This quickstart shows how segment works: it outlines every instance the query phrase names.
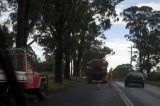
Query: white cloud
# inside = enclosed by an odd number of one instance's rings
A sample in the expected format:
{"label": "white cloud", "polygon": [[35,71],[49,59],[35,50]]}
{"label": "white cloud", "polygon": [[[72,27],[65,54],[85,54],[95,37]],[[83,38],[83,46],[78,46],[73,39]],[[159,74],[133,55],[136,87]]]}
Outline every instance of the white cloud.
{"label": "white cloud", "polygon": [[120,5],[117,5],[115,9],[119,19],[120,20],[116,22],[112,22],[112,24],[127,24],[121,20],[123,20],[122,16],[120,16],[120,13],[122,13],[125,7],[123,4],[118,4]]}
{"label": "white cloud", "polygon": [[130,47],[132,43],[128,41],[121,39],[115,39],[111,42],[106,42],[106,46],[110,47],[111,48],[112,48],[115,53],[115,55],[110,55],[106,56],[106,59],[109,63],[109,68],[111,67],[116,68],[116,66],[123,64],[131,63],[130,62],[130,52],[129,54],[130,48],[128,47]]}
{"label": "white cloud", "polygon": [[43,47],[39,46],[37,43],[33,43],[31,46],[34,50],[37,55],[41,60],[42,61],[46,60],[45,59],[44,55],[43,54],[44,52]]}
{"label": "white cloud", "polygon": [[147,3],[141,3],[136,6],[140,7],[143,6],[147,6],[151,7],[155,10],[160,10],[160,3],[154,2],[149,2]]}
{"label": "white cloud", "polygon": [[38,57],[38,59],[39,57],[42,62],[43,60],[44,62],[45,58],[43,54],[44,52],[43,47],[39,46],[37,43],[33,43],[31,46],[35,52]]}
{"label": "white cloud", "polygon": [[126,24],[123,20],[122,22],[123,18],[120,16],[118,16],[119,20],[120,21],[114,22],[112,20],[112,24],[117,24],[122,25],[126,25]]}
{"label": "white cloud", "polygon": [[[31,43],[32,50],[33,49],[36,54],[38,58],[40,58],[41,61],[44,61],[45,59],[44,55],[43,54],[44,52],[43,47],[39,46],[35,41],[32,45]],[[34,39],[31,39],[27,42],[29,43]]]}
{"label": "white cloud", "polygon": [[[148,6],[153,8],[153,10],[160,10],[160,2],[155,2],[151,1],[153,2],[146,2],[145,4],[145,2],[137,4],[131,4],[133,3],[129,4],[126,5],[125,2],[123,2],[118,5],[117,5],[115,9],[117,14],[118,14],[119,20],[118,22],[114,22],[111,24],[127,24],[121,20],[123,19],[121,15],[120,17],[120,13],[123,12],[124,9],[129,7],[132,6],[136,6],[137,5],[139,7],[144,6]],[[132,1],[131,0],[131,2],[132,2]],[[133,2],[134,2],[134,1],[133,0]],[[142,2],[142,1],[141,0],[141,2]]]}

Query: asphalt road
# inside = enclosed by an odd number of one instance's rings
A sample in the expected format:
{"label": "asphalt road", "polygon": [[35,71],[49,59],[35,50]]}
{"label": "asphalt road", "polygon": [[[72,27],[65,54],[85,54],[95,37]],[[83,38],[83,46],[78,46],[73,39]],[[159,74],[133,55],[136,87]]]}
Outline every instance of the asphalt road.
{"label": "asphalt road", "polygon": [[145,88],[141,88],[138,86],[124,87],[124,84],[121,82],[115,82],[113,85],[113,87],[109,87],[107,83],[101,84],[100,89],[101,90],[96,90],[96,84],[88,84],[84,81],[81,81],[80,83],[73,87],[70,87],[64,90],[59,91],[56,93],[55,93],[48,95],[46,99],[40,102],[33,101],[29,101],[28,104],[28,106],[160,106],[160,88],[148,85],[145,85]]}
{"label": "asphalt road", "polygon": [[31,103],[28,105],[33,106],[125,106],[125,105],[122,99],[119,95],[117,91],[116,91],[114,87],[109,87],[107,83],[101,84],[100,89],[101,90],[96,90],[96,84],[87,84],[86,81],[83,81],[81,82],[75,86],[74,87],[70,87],[66,89],[53,94],[48,95],[48,97],[44,100],[38,103]]}
{"label": "asphalt road", "polygon": [[124,83],[122,82],[116,82],[116,84],[118,87],[123,93],[130,101],[134,106],[160,106],[160,88],[153,86],[145,84],[145,86],[146,87],[142,88],[141,87],[136,85],[125,88],[127,87],[124,87]]}

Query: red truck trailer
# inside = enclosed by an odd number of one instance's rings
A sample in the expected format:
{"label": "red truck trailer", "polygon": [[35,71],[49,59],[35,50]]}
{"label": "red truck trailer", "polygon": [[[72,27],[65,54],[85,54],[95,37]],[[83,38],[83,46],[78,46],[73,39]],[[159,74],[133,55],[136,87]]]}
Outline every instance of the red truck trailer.
{"label": "red truck trailer", "polygon": [[103,59],[94,59],[90,61],[87,63],[87,71],[86,69],[87,73],[86,71],[87,81],[89,83],[93,83],[91,82],[96,81],[107,82],[107,70],[108,62]]}
{"label": "red truck trailer", "polygon": [[[48,82],[48,78],[47,75],[40,75],[40,74],[36,72],[36,69],[31,55],[27,54],[25,50],[20,48],[15,48],[17,49],[7,50],[9,51],[9,55],[11,60],[13,64],[17,79],[20,84],[26,93],[31,94],[33,94],[37,96],[40,100],[44,99],[47,93]],[[0,67],[0,97],[6,96],[10,95],[10,88],[8,84],[5,76],[2,69]]]}

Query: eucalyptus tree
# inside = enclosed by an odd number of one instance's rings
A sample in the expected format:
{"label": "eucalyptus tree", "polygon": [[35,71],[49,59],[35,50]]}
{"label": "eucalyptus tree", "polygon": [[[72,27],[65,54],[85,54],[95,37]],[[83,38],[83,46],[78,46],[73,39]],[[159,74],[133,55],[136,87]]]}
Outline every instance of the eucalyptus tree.
{"label": "eucalyptus tree", "polygon": [[12,9],[12,12],[10,13],[11,23],[13,27],[14,25],[12,24],[16,23],[16,28],[12,29],[17,33],[16,36],[16,47],[22,47],[22,48],[26,47],[27,41],[26,27],[28,23],[28,13],[30,2],[30,0],[5,0],[4,3],[8,6],[8,10],[11,9]]}
{"label": "eucalyptus tree", "polygon": [[[123,0],[114,0],[110,1],[106,0],[93,0],[95,1],[89,0],[65,0],[61,1],[57,0],[41,0],[39,3],[39,0],[5,0],[5,2],[6,3],[8,3],[8,7],[11,7],[12,9],[10,16],[11,18],[11,23],[14,27],[13,30],[17,33],[16,38],[16,46],[19,47],[26,47],[27,45],[27,39],[28,39],[31,32],[33,33],[39,30],[39,35],[43,35],[41,37],[37,36],[41,39],[41,43],[46,41],[42,41],[43,39],[47,39],[46,43],[44,45],[44,46],[50,48],[48,49],[45,48],[48,52],[55,53],[55,80],[56,82],[60,81],[61,83],[62,79],[62,71],[61,71],[63,55],[64,51],[66,55],[67,55],[70,45],[64,45],[69,43],[63,43],[65,42],[70,42],[70,38],[74,35],[78,35],[80,31],[80,40],[77,40],[78,42],[83,41],[79,45],[83,44],[85,37],[82,36],[92,34],[90,35],[94,38],[96,37],[92,35],[99,35],[102,30],[104,30],[108,29],[111,25],[110,21],[110,17],[116,17],[115,6]],[[89,33],[86,31],[91,28],[85,26],[88,26],[92,24],[94,19],[99,21],[99,25],[95,26],[96,25],[93,26],[99,28],[99,31],[93,31]],[[77,61],[78,65],[79,64],[81,59],[80,58],[83,52],[81,52],[84,46],[78,46],[79,53]],[[79,30],[73,30],[76,25],[80,25]],[[81,24],[76,24],[79,22]],[[1,3],[5,3],[4,2],[0,2]],[[69,38],[68,40],[65,38]],[[47,41],[50,40],[49,42]]]}
{"label": "eucalyptus tree", "polygon": [[[87,45],[91,45],[91,44],[94,40],[94,39],[100,35],[102,35],[103,30],[109,29],[111,25],[110,18],[111,17],[115,17],[116,15],[114,8],[120,1],[115,1],[114,3],[110,3],[114,1],[101,1],[95,0],[95,1],[87,3],[87,7],[84,12],[82,8],[81,9],[82,12],[80,15],[80,21],[76,21],[82,23],[78,24],[78,30],[74,31],[76,33],[74,33],[76,37],[74,38],[77,38],[73,41],[76,41],[75,44],[76,45],[73,50],[74,69],[74,75],[79,75],[80,65],[83,55],[84,50],[87,48]],[[95,20],[99,22],[99,24],[96,24]],[[83,6],[85,6],[84,3]],[[81,15],[81,14],[85,14],[83,15]],[[76,25],[75,28],[77,27]],[[83,27],[80,27],[81,26]]]}
{"label": "eucalyptus tree", "polygon": [[113,50],[105,46],[104,47],[104,43],[98,40],[94,40],[91,42],[86,42],[86,44],[82,58],[82,62],[81,65],[82,71],[84,71],[85,73],[86,67],[86,66],[88,62],[89,61],[93,59],[106,59],[106,55],[110,54],[114,54]]}
{"label": "eucalyptus tree", "polygon": [[38,19],[40,15],[39,13],[43,7],[44,0],[4,0],[0,2],[1,4],[0,8],[2,8],[4,13],[6,13],[10,15],[4,17],[8,17],[8,18],[4,24],[8,25],[8,28],[11,29],[12,29],[13,33],[16,35],[15,38],[16,47],[20,47],[25,48],[28,46],[27,43],[28,39],[30,38],[31,34],[34,34],[35,32],[34,28],[37,23],[39,19]]}
{"label": "eucalyptus tree", "polygon": [[145,6],[139,7],[134,6],[124,10],[123,13],[124,18],[123,20],[127,23],[126,28],[128,28],[130,30],[130,34],[125,36],[134,43],[135,47],[139,50],[139,56],[140,70],[143,71],[143,69],[147,70],[148,76],[151,68],[159,62],[159,48],[156,47],[160,45],[159,40],[160,42],[159,31],[159,25],[160,21],[159,12],[157,11],[152,11],[154,10],[150,7]]}
{"label": "eucalyptus tree", "polygon": [[14,38],[13,37],[13,33],[9,31],[7,27],[3,25],[1,26],[0,24],[1,32],[3,34],[5,41],[6,49],[8,49],[13,48]]}
{"label": "eucalyptus tree", "polygon": [[7,14],[6,16],[7,12],[8,10],[9,12],[7,1],[3,0],[5,1],[0,1],[0,26],[1,32],[4,37],[5,41],[6,49],[11,48],[13,47],[14,39],[14,35],[13,37],[14,34],[10,31],[9,31],[8,27],[4,21],[6,21],[5,18],[7,18]]}
{"label": "eucalyptus tree", "polygon": [[[92,34],[87,32],[87,30],[91,28],[87,27],[92,23],[94,22],[95,24],[93,16],[96,16],[95,20],[98,20],[100,24],[94,27],[99,27],[99,31],[95,30],[97,31],[93,34],[99,35],[98,32],[107,29],[111,26],[110,19],[108,18],[112,17],[116,17],[115,6],[123,0],[111,0],[113,1],[103,0],[102,1],[96,0],[92,1],[88,0],[61,0],[63,1],[55,0],[46,0],[45,3],[45,7],[42,12],[41,22],[42,23],[38,25],[41,26],[41,29],[44,29],[47,34],[49,35],[48,39],[44,37],[43,39],[42,37],[38,40],[45,41],[47,44],[47,40],[51,40],[52,39],[55,44],[51,46],[48,43],[45,47],[55,54],[55,81],[58,82],[62,82],[62,73],[61,69],[62,65],[63,55],[65,52],[66,61],[68,64],[67,60],[70,49],[70,46],[72,46],[72,44],[67,42],[73,42],[69,39],[73,39],[73,37],[77,39],[77,35],[78,35],[80,39],[74,41],[78,41],[77,45],[78,44],[83,44],[85,37],[83,37],[87,34]],[[82,53],[83,53],[82,50],[83,46],[80,46],[74,45],[79,48],[74,51],[80,55],[77,56],[81,57]],[[80,59],[76,58],[78,63],[80,62]],[[47,45],[49,45],[50,49]]]}
{"label": "eucalyptus tree", "polygon": [[118,65],[113,71],[113,78],[121,80],[125,78],[129,72],[133,72],[134,70],[133,71],[133,66],[130,64],[121,64],[123,65]]}

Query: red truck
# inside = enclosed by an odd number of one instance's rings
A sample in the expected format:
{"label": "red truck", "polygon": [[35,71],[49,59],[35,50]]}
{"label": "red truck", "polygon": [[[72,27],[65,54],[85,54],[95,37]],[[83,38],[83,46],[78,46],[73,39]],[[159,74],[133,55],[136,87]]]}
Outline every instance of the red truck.
{"label": "red truck", "polygon": [[[36,72],[36,69],[31,55],[27,54],[25,50],[20,48],[16,48],[16,49],[9,50],[9,55],[13,64],[17,79],[20,84],[23,88],[25,92],[29,94],[33,94],[37,96],[39,99],[40,100],[44,99],[47,93],[48,82],[48,78],[47,75],[40,75],[40,74]],[[9,86],[8,84],[5,76],[2,69],[0,67],[0,96],[2,97],[8,95],[9,95],[10,91]]]}
{"label": "red truck", "polygon": [[90,61],[87,63],[87,68],[86,72],[87,80],[88,83],[92,83],[94,81],[107,82],[107,72],[108,62],[103,59],[94,59]]}

